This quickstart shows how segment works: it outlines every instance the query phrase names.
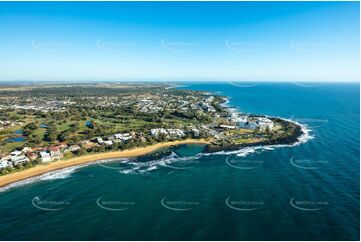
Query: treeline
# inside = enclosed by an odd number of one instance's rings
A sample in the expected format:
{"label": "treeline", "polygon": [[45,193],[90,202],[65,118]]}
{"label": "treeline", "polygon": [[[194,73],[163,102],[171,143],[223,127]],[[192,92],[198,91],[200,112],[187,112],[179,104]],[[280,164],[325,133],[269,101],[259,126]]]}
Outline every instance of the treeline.
{"label": "treeline", "polygon": [[173,91],[173,89],[168,90],[163,87],[166,87],[162,85],[156,86],[152,85],[148,86],[142,85],[139,86],[133,85],[128,86],[125,88],[112,87],[112,84],[107,87],[95,85],[91,86],[83,86],[75,85],[69,86],[63,85],[65,86],[45,87],[36,87],[32,89],[28,90],[8,90],[0,91],[0,95],[6,95],[12,97],[47,97],[51,96],[56,97],[60,97],[59,100],[63,100],[64,97],[72,97],[70,98],[93,96],[97,96],[101,97],[108,96],[117,96],[129,94],[151,93],[168,92],[166,93],[175,92],[185,92],[181,90]]}

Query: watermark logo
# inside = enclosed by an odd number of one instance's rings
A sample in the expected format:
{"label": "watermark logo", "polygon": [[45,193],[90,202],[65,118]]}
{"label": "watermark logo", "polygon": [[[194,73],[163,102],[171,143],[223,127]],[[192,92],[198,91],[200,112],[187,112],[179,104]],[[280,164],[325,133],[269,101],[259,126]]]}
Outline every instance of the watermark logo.
{"label": "watermark logo", "polygon": [[289,43],[290,47],[295,50],[302,52],[312,52],[325,47],[328,46],[328,43],[322,42],[304,41],[296,41],[295,38],[292,38]]}
{"label": "watermark logo", "polygon": [[264,202],[262,201],[258,201],[240,200],[234,200],[230,198],[232,197],[228,197],[225,201],[226,206],[234,210],[241,211],[250,211],[257,210],[263,207],[264,206]]}
{"label": "watermark logo", "polygon": [[242,82],[238,81],[240,82],[232,81],[225,81],[228,83],[233,86],[241,88],[248,88],[257,86],[261,85],[258,83],[250,83]]}
{"label": "watermark logo", "polygon": [[[199,161],[194,159],[190,160],[183,160],[180,162],[169,164],[165,162],[160,164],[161,166],[174,169],[182,170],[194,168],[194,165],[199,164]],[[180,164],[181,165],[176,165],[176,164]]]}
{"label": "watermark logo", "polygon": [[[96,163],[100,166],[107,169],[116,170],[120,170],[124,168],[120,166],[119,165],[119,163],[117,163],[118,166],[113,166],[110,164],[114,164],[113,161],[112,159],[111,161],[107,162],[101,161]],[[120,164],[121,164],[126,163],[130,160],[126,159],[123,159],[125,160],[120,160]]]}
{"label": "watermark logo", "polygon": [[192,210],[199,206],[201,204],[197,201],[178,200],[167,200],[166,197],[163,197],[160,202],[163,207],[174,211],[187,211]]}
{"label": "watermark logo", "polygon": [[195,42],[179,41],[167,41],[166,39],[162,39],[160,43],[161,47],[165,49],[166,50],[174,52],[187,52],[199,47],[199,43]]}
{"label": "watermark logo", "polygon": [[67,201],[63,201],[47,200],[42,200],[38,197],[34,197],[32,201],[32,204],[35,208],[46,211],[57,211],[61,210],[70,205],[71,204]]}
{"label": "watermark logo", "polygon": [[310,88],[320,87],[320,86],[324,85],[323,83],[311,82],[297,82],[295,81],[291,83],[293,83],[293,84],[301,87]]}
{"label": "watermark logo", "polygon": [[296,198],[294,197],[292,197],[289,203],[294,208],[303,211],[317,211],[323,209],[323,207],[329,205],[329,203],[324,201],[319,201],[301,200],[296,200]]}
{"label": "watermark logo", "polygon": [[315,169],[319,169],[321,165],[328,164],[328,161],[326,160],[319,160],[301,159],[295,160],[293,155],[290,159],[290,163],[294,166],[301,169],[311,170]]}
{"label": "watermark logo", "polygon": [[131,201],[113,200],[102,200],[102,197],[99,197],[96,201],[97,206],[105,210],[112,211],[122,211],[127,210],[131,207],[135,205],[135,202]]}
{"label": "watermark logo", "polygon": [[237,156],[233,155],[227,157],[225,162],[226,162],[227,165],[233,168],[243,170],[249,170],[257,168],[261,166],[264,162],[265,161],[259,160],[254,160],[240,159],[238,158],[237,160]]}
{"label": "watermark logo", "polygon": [[61,51],[69,47],[71,44],[67,42],[46,41],[40,41],[36,39],[35,38],[32,42],[32,47],[37,50],[45,52],[56,52]]}
{"label": "watermark logo", "polygon": [[135,43],[133,42],[114,41],[106,41],[102,39],[98,39],[96,42],[96,46],[100,49],[107,52],[115,52],[124,51],[129,49],[135,47]]}
{"label": "watermark logo", "polygon": [[328,119],[318,118],[295,118],[295,117],[293,114],[290,118],[290,120],[293,120],[302,123],[306,123],[312,127],[313,128],[318,128],[328,123],[329,121]]}
{"label": "watermark logo", "polygon": [[229,50],[237,52],[252,52],[257,50],[263,47],[264,45],[264,43],[257,42],[253,42],[235,41],[230,40],[232,39],[228,39],[226,40],[225,41],[225,45]]}

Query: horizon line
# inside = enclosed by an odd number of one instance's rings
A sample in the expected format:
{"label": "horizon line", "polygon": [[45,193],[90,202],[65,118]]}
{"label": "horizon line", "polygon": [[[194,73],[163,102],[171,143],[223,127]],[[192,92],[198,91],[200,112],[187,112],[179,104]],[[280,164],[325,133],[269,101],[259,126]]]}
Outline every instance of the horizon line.
{"label": "horizon line", "polygon": [[117,83],[115,82],[122,83],[128,83],[133,82],[137,83],[156,82],[162,83],[167,82],[173,83],[182,82],[201,82],[216,83],[225,82],[230,83],[228,82],[243,83],[296,83],[294,82],[301,83],[360,83],[360,80],[329,80],[325,81],[313,80],[301,80],[303,81],[297,80],[212,80],[200,79],[188,80],[190,79],[184,80],[179,80],[173,79],[169,80],[161,79],[152,79],[144,80],[138,79],[132,80],[0,80],[0,83],[12,83],[10,82],[19,83],[34,83],[32,84],[41,83],[100,83],[104,82]]}

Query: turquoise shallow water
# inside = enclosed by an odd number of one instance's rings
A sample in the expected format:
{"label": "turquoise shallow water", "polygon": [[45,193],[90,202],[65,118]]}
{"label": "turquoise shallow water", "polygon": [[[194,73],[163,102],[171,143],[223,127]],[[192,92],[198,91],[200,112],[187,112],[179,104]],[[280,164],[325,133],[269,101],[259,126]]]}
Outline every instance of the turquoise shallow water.
{"label": "turquoise shallow water", "polygon": [[7,240],[359,240],[359,141],[359,84],[329,84],[319,85],[277,84],[239,85],[235,83],[199,83],[182,88],[215,92],[231,97],[229,105],[238,107],[239,111],[278,116],[295,120],[308,126],[314,138],[297,146],[238,151],[238,154],[226,154],[206,155],[202,153],[202,146],[194,145],[181,146],[162,159],[139,163],[135,161],[121,160],[57,172],[43,177],[42,180],[9,189],[0,193],[0,240]]}

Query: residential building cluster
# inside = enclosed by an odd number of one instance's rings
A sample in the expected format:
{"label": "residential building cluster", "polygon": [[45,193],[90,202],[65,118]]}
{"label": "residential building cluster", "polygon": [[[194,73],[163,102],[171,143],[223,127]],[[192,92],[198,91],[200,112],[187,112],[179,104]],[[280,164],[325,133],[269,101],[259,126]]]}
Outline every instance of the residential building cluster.
{"label": "residential building cluster", "polygon": [[171,112],[176,111],[180,112],[195,111],[208,113],[215,114],[216,110],[213,104],[215,97],[213,96],[195,96],[189,95],[181,96],[183,95],[161,94],[152,95],[142,99],[139,99],[136,106],[140,112],[147,113],[157,113],[166,110]]}
{"label": "residential building cluster", "polygon": [[35,148],[25,147],[21,150],[16,150],[12,151],[9,155],[1,156],[0,159],[0,169],[8,168],[12,168],[15,166],[24,165],[28,163],[37,159],[43,163],[54,161],[63,158],[64,153],[76,151],[80,149],[80,145],[72,145],[68,146],[68,145],[63,143],[57,146],[53,146],[46,148],[40,148],[42,147]]}
{"label": "residential building cluster", "polygon": [[171,129],[158,128],[154,129],[151,129],[150,134],[155,137],[159,137],[160,135],[164,135],[165,137],[172,138],[179,138],[185,136],[185,134],[183,130],[179,129]]}
{"label": "residential building cluster", "polygon": [[238,127],[248,129],[254,130],[258,128],[259,130],[264,132],[265,131],[269,130],[270,131],[274,128],[274,124],[272,120],[266,117],[252,117],[245,115],[240,115],[234,112],[231,112],[231,116],[230,118],[232,122],[237,124]]}
{"label": "residential building cluster", "polygon": [[25,124],[23,123],[25,122],[20,121],[16,121],[8,120],[4,121],[0,120],[0,130],[17,126]]}
{"label": "residential building cluster", "polygon": [[127,133],[117,133],[110,136],[106,138],[98,137],[95,138],[96,143],[97,143],[100,145],[104,145],[109,146],[115,144],[113,143],[118,143],[122,142],[124,143],[131,139],[132,139],[136,136],[135,132],[131,132]]}

